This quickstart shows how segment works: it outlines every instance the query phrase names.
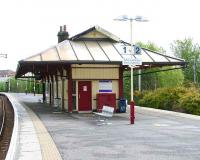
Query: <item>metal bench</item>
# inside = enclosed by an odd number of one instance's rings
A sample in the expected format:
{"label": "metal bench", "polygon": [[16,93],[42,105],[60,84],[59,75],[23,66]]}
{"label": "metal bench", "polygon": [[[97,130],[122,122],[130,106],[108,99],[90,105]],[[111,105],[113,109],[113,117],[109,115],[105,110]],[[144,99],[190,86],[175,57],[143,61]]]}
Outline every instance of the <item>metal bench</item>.
{"label": "metal bench", "polygon": [[[107,119],[112,117],[114,112],[114,108],[109,106],[103,106],[102,111],[103,112],[98,113],[100,112],[95,112],[93,113],[99,117],[98,122],[103,121],[104,121],[106,122],[101,124],[112,124],[105,121],[109,120]],[[105,119],[101,120],[101,118],[102,117]]]}

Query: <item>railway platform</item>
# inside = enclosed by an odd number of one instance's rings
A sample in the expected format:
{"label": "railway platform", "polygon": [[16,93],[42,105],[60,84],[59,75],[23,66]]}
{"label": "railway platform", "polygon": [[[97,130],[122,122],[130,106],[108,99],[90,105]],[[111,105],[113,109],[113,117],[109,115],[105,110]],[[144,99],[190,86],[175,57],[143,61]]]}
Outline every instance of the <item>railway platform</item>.
{"label": "railway platform", "polygon": [[38,101],[41,97],[39,95],[33,96],[33,94],[7,94],[8,98],[12,101],[19,115],[18,119],[19,123],[18,140],[19,143],[15,146],[18,150],[16,154],[17,159],[32,159],[36,160],[45,159],[51,160],[52,159],[80,160],[84,159],[91,160],[111,160],[115,159],[120,160],[174,160],[198,160],[200,156],[200,145],[199,141],[200,127],[200,117],[191,115],[140,107],[136,107],[136,118],[134,126],[129,124],[129,109],[127,113],[119,114],[115,114],[110,120],[111,124],[107,125],[97,126],[95,119],[94,114],[83,114],[59,112],[49,105]]}
{"label": "railway platform", "polygon": [[62,159],[54,142],[46,129],[43,124],[33,111],[31,110],[24,104],[12,94],[6,94],[13,106],[15,111],[15,123],[14,127],[13,134],[8,152],[6,159],[11,160],[11,159],[18,160],[60,160]]}

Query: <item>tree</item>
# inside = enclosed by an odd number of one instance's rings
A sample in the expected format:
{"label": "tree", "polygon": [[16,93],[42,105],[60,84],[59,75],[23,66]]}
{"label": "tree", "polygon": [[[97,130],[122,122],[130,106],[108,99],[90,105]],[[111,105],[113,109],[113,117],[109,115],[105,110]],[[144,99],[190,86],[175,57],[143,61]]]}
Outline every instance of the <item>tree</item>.
{"label": "tree", "polygon": [[[142,90],[154,90],[158,88],[167,87],[174,87],[182,84],[184,80],[184,76],[183,75],[182,70],[171,70],[169,69],[173,69],[173,67],[164,67],[160,68],[154,68],[143,70],[142,71]],[[151,42],[149,42],[146,44],[145,44],[141,42],[136,43],[143,48],[145,48],[154,51],[164,54],[166,54],[166,51],[162,48]],[[130,71],[125,71],[124,74],[124,83],[125,95],[129,100],[130,94]],[[138,80],[137,76],[134,76],[134,90],[136,90],[138,89],[138,85],[137,80]],[[168,69],[170,70],[168,71],[161,71],[163,70],[167,70]],[[137,74],[137,72],[134,72],[134,74]],[[145,74],[148,72],[150,74]]]}
{"label": "tree", "polygon": [[199,72],[195,73],[197,72],[195,71],[200,69],[199,64],[200,66],[200,59],[199,61],[200,53],[200,48],[198,44],[194,44],[192,39],[191,38],[187,38],[183,40],[178,40],[174,41],[171,45],[171,48],[174,53],[177,57],[185,59],[188,63],[187,67],[184,71],[184,76],[186,81],[192,82],[193,81],[195,82],[197,78],[197,82],[200,77],[200,73]]}
{"label": "tree", "polygon": [[141,46],[140,47],[148,49],[152,51],[158,52],[164,54],[166,54],[166,52],[163,48],[156,45],[155,43],[148,41],[146,44],[142,42],[137,42],[137,45]]}
{"label": "tree", "polygon": [[[159,73],[157,76],[158,76],[159,86],[160,88],[167,87],[167,88],[172,87],[180,86],[182,85],[184,81],[184,77],[183,73],[181,69],[175,69],[177,70],[172,70],[160,72]],[[167,70],[168,69],[173,69],[173,67],[163,67]]]}
{"label": "tree", "polygon": [[[156,73],[146,74],[142,75],[143,79],[142,81],[142,85],[143,89],[147,90],[152,89],[150,90],[165,87],[169,87],[176,86],[182,84],[184,79],[183,74],[181,70],[170,70],[171,69],[173,69],[173,67],[163,67],[161,68],[156,68],[145,70],[141,73],[151,72],[155,72]],[[166,54],[166,52],[163,48],[158,46],[154,43],[153,42],[149,42],[146,44],[145,44],[141,42],[136,43],[138,44],[143,48],[145,48],[153,51],[158,52],[162,54]],[[164,70],[169,70],[170,71],[161,71]],[[159,72],[160,71],[162,72]]]}

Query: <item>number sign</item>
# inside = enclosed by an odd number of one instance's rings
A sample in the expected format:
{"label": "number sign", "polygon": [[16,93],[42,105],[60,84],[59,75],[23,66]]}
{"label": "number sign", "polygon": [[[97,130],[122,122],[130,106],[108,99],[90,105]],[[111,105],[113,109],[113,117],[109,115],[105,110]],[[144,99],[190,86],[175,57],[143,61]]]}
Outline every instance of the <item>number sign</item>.
{"label": "number sign", "polygon": [[140,55],[141,54],[141,50],[140,46],[135,45],[134,49],[134,53],[137,55]]}

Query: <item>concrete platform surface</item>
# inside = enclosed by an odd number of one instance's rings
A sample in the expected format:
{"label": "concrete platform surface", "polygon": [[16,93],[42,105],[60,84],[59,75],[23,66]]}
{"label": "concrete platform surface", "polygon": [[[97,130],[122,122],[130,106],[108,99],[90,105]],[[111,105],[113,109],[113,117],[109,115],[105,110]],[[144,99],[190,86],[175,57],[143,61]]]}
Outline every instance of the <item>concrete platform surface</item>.
{"label": "concrete platform surface", "polygon": [[[15,111],[15,124],[16,126],[16,119],[17,121],[17,125],[16,129],[14,129],[12,137],[13,140],[13,136],[15,137],[13,141],[11,139],[11,145],[7,154],[6,160],[12,160],[10,159],[21,160],[61,160],[62,158],[59,153],[55,144],[48,132],[41,121],[30,108],[29,108],[16,98],[19,95],[10,94],[6,94],[13,106]],[[23,97],[22,93],[21,96]]]}
{"label": "concrete platform surface", "polygon": [[136,118],[135,125],[129,125],[129,113],[117,114],[109,121],[113,124],[107,125],[97,125],[96,118],[93,114],[77,114],[75,113],[71,114],[58,112],[51,106],[38,102],[39,96],[34,96],[31,94],[26,95],[24,94],[13,94],[28,107],[33,110],[44,124],[52,137],[63,159],[68,160],[147,160],[200,160],[200,120],[163,112],[157,112],[153,110],[146,110],[143,108],[137,107],[136,112]]}

